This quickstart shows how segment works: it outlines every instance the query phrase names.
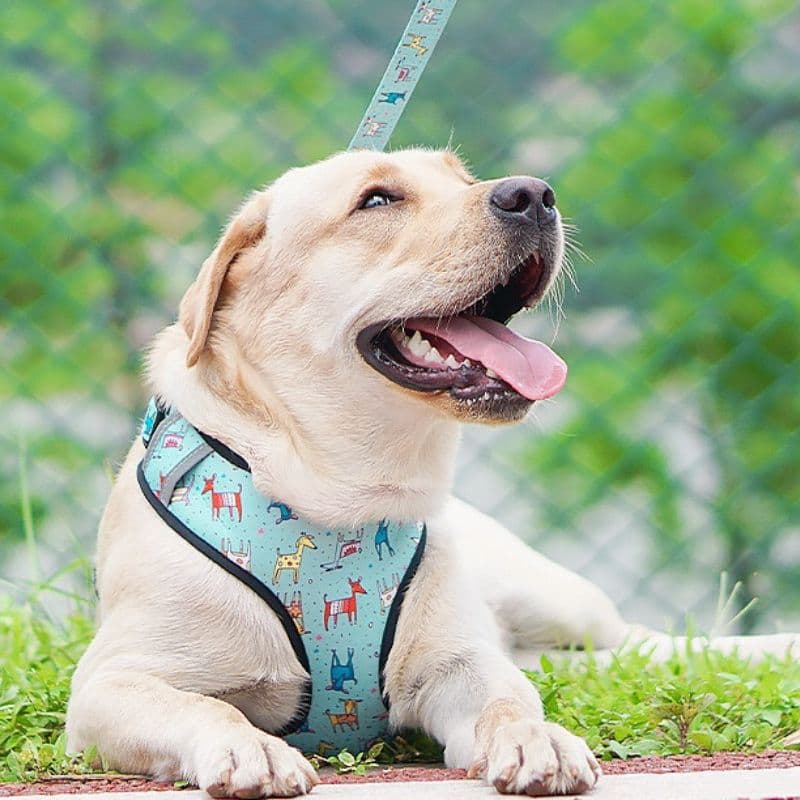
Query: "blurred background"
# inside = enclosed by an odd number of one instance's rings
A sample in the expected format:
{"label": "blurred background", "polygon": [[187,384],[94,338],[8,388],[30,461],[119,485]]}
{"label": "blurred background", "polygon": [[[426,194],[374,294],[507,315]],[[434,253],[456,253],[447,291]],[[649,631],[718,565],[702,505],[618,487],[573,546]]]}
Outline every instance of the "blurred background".
{"label": "blurred background", "polygon": [[[550,180],[588,258],[573,257],[579,292],[567,287],[563,320],[543,309],[515,325],[554,344],[571,367],[567,388],[524,426],[505,430],[469,429],[464,436],[456,492],[510,525],[537,548],[602,585],[632,621],[682,628],[688,613],[702,630],[714,625],[721,573],[760,601],[733,626],[742,631],[800,629],[800,278],[800,8],[794,0],[571,0],[461,0],[391,144],[457,145],[481,178],[529,172]],[[203,1],[41,0],[0,5],[0,193],[0,569],[2,593],[91,558],[97,523],[114,474],[147,401],[140,377],[143,349],[157,330],[173,319],[178,301],[227,218],[246,193],[287,169],[346,147],[413,7],[407,0]]]}

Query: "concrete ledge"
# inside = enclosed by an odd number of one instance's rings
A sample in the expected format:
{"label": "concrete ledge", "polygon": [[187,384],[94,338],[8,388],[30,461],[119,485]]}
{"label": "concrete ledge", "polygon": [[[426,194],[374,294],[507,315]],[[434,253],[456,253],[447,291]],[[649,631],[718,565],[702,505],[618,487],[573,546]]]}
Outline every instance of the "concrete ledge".
{"label": "concrete ledge", "polygon": [[[605,775],[596,789],[585,797],[589,800],[758,800],[786,798],[800,798],[800,768],[785,769],[717,771],[653,774]],[[494,790],[475,781],[457,781],[338,784],[326,784],[316,787],[309,797],[325,800],[475,800],[500,797]],[[74,800],[78,797],[87,797],[93,800],[210,800],[203,791],[189,791],[129,792],[78,794],[27,795],[25,800]]]}

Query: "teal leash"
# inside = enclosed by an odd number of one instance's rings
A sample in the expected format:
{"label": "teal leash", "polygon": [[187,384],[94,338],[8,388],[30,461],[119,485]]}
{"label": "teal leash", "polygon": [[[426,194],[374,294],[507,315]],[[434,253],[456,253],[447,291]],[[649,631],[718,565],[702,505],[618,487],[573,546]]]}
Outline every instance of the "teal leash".
{"label": "teal leash", "polygon": [[384,149],[440,38],[457,0],[419,0],[391,59],[348,149]]}

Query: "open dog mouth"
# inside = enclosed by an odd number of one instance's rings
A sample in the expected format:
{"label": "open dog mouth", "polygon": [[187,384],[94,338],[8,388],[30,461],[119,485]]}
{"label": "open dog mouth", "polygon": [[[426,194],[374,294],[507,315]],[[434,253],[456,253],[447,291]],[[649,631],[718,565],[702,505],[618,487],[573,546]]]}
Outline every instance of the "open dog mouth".
{"label": "open dog mouth", "polygon": [[547,283],[547,271],[539,255],[535,251],[512,271],[507,282],[499,283],[456,315],[446,318],[424,316],[375,324],[361,331],[357,338],[357,346],[363,358],[376,370],[400,385],[421,392],[449,392],[453,398],[470,406],[486,407],[489,411],[497,406],[520,405],[527,407],[531,402],[553,396],[563,387],[568,369],[562,359],[543,343],[524,337],[505,326],[509,319],[523,308],[535,305],[541,298]]}

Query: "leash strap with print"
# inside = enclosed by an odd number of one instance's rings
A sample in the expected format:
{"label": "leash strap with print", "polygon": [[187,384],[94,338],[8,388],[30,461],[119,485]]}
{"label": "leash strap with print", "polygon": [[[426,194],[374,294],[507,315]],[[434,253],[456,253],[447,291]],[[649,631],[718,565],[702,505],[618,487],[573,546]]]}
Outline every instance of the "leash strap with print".
{"label": "leash strap with print", "polygon": [[382,78],[348,149],[365,149],[384,150],[390,137],[440,38],[457,0],[419,0]]}

